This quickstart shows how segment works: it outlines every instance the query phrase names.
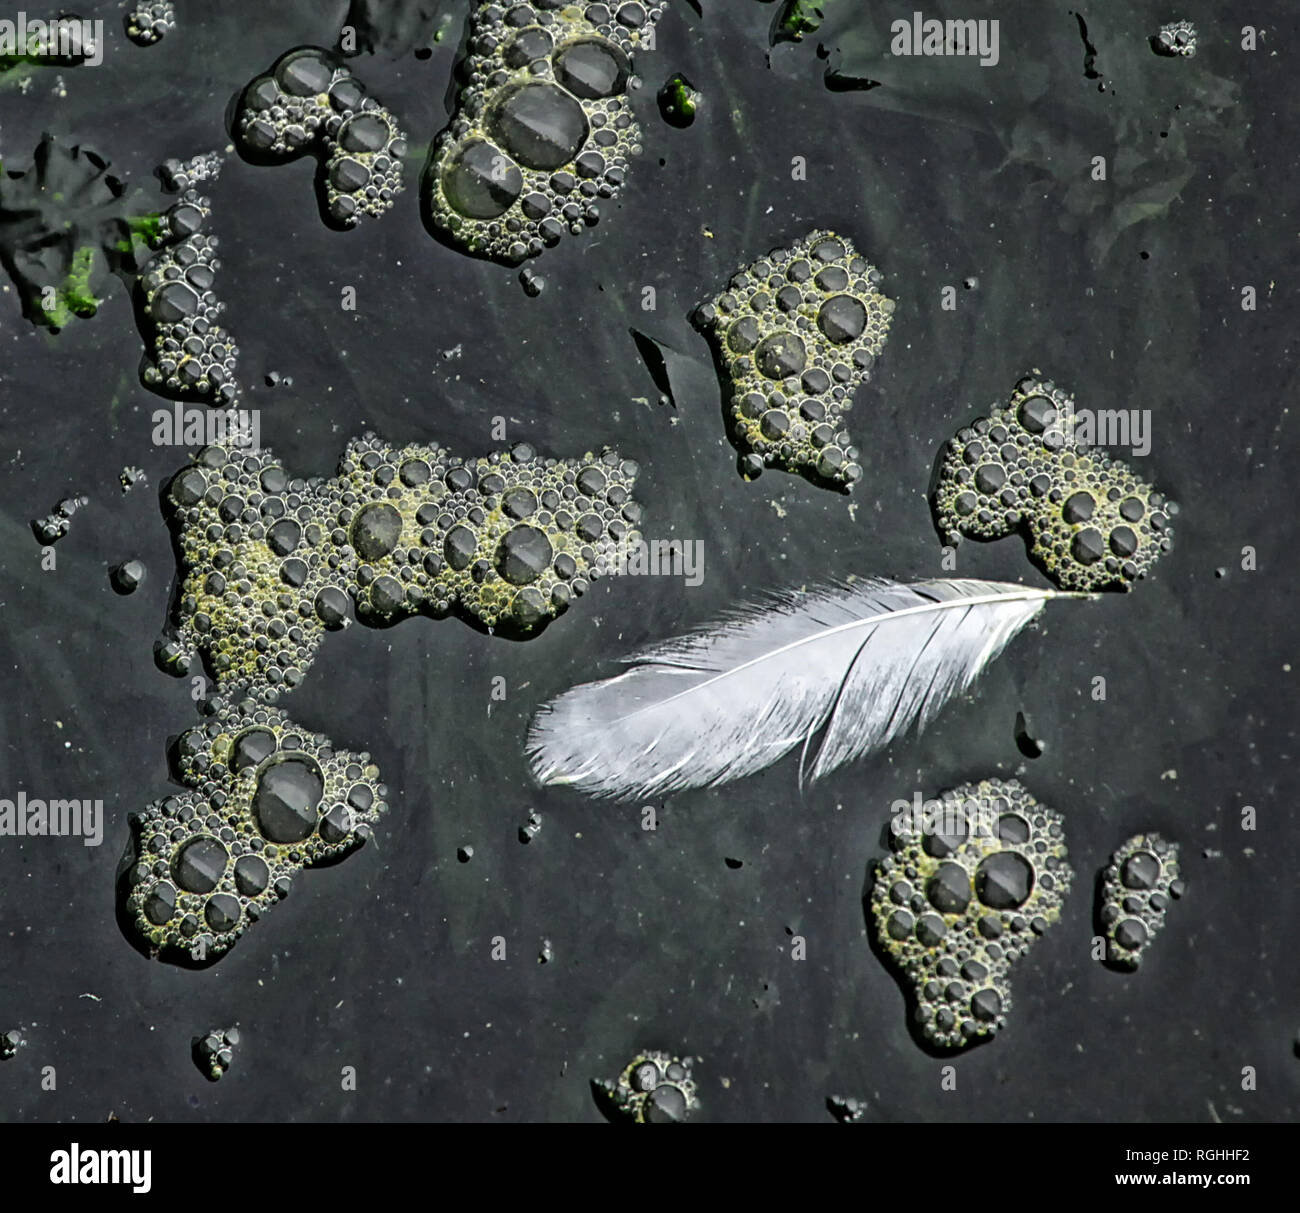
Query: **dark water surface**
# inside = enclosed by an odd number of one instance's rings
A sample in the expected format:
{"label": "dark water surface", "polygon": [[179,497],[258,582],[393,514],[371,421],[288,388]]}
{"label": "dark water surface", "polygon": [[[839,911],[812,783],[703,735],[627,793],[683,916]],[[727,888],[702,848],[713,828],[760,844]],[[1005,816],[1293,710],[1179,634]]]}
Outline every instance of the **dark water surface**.
{"label": "dark water surface", "polygon": [[[1300,909],[1294,688],[1296,131],[1290,6],[1252,5],[1263,41],[1243,52],[1237,4],[1121,3],[1085,13],[1094,79],[1074,12],[1062,4],[981,4],[926,15],[1000,18],[1000,62],[887,58],[889,21],[915,7],[829,3],[821,33],[769,50],[773,6],[738,0],[673,5],[639,64],[645,152],[597,227],[535,261],[546,290],[528,299],[512,270],[465,258],[428,237],[415,182],[426,146],[443,124],[465,0],[428,58],[359,55],[350,65],[410,135],[407,189],[388,215],[341,234],[319,220],[311,160],[257,168],[231,155],[210,194],[224,261],[217,287],[267,443],[296,475],[330,475],[348,437],[373,428],[392,443],[435,440],[466,456],[493,450],[492,419],[548,455],[575,456],[608,443],[640,462],[646,536],[704,541],[703,584],[658,577],[604,581],[537,639],[514,644],[447,619],[331,636],[305,683],[282,703],[295,721],[376,758],[392,796],[375,840],[339,866],[313,872],[216,967],[192,973],[142,958],[117,929],[112,881],[131,813],[167,791],[166,741],[197,720],[189,684],[162,676],[151,659],[175,567],[156,492],[186,456],[150,443],[155,398],[137,381],[141,347],[125,289],[54,338],[23,321],[14,291],[0,292],[0,794],[104,799],[105,843],[0,838],[0,1031],[20,1025],[28,1045],[0,1068],[0,1120],[600,1119],[587,1086],[650,1047],[695,1055],[704,1119],[825,1121],[828,1094],[858,1095],[876,1120],[1281,1120],[1300,1114],[1300,978],[1290,938]],[[539,704],[647,641],[668,637],[766,589],[849,575],[943,576],[926,493],[939,445],[1037,366],[1088,407],[1151,409],[1152,451],[1134,467],[1182,504],[1173,550],[1132,594],[1056,604],[931,729],[800,794],[793,760],[746,781],[659,805],[659,830],[642,831],[640,806],[612,807],[532,785],[523,756],[524,729]],[[861,900],[892,801],[993,775],[1016,776],[1065,818],[1076,881],[1061,920],[1013,971],[1015,1006],[1005,1033],[958,1059],[955,1092],[908,1034],[901,989],[868,947]],[[817,226],[845,231],[882,271],[897,309],[883,359],[849,417],[866,476],[850,498],[773,471],[748,484],[737,477],[707,347],[686,319],[737,267]],[[27,94],[0,81],[0,149],[6,169],[24,168],[43,130],[94,149],[154,198],[153,166],[225,145],[230,98],[292,44],[334,44],[346,4],[181,4],[178,29],[147,51],[126,42],[115,3],[79,7],[107,24],[102,66],[38,71]],[[1090,958],[1094,874],[1126,836],[1151,829],[1181,843],[1186,892],[1136,975],[1110,973]],[[957,575],[1045,584],[1016,538],[960,548]],[[190,1037],[238,1021],[242,1039],[229,1075],[210,1086],[190,1061]],[[70,492],[89,496],[47,573],[28,525]],[[682,131],[659,118],[654,93],[679,70],[704,94],[698,120]],[[1201,30],[1194,60],[1159,59],[1144,40],[1175,15]],[[666,344],[675,405],[661,404],[628,327]],[[114,594],[107,570],[134,557],[149,576],[132,596]],[[1018,711],[1047,748],[1032,761],[1015,744]],[[123,496],[118,472],[139,465],[150,482]],[[544,828],[525,846],[517,832],[535,810]],[[1091,157],[1106,156],[1108,181],[1090,180]],[[807,939],[807,961],[791,960],[791,935]]]}

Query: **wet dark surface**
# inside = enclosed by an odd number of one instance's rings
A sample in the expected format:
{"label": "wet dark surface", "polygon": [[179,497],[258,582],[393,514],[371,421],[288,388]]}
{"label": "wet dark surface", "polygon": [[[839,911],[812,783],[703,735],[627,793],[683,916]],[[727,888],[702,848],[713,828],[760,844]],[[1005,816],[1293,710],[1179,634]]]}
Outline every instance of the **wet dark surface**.
{"label": "wet dark surface", "polygon": [[[1063,5],[997,4],[1001,62],[886,58],[892,10],[864,19],[830,1],[822,31],[768,52],[773,9],[750,0],[703,0],[703,19],[681,3],[664,16],[635,101],[646,150],[598,226],[531,263],[547,287],[529,299],[513,270],[465,258],[427,236],[415,178],[445,108],[464,2],[427,58],[357,56],[350,66],[411,135],[406,189],[389,215],[341,233],[319,221],[310,158],[272,169],[229,158],[210,194],[223,260],[217,286],[264,439],[296,474],[330,475],[348,437],[373,427],[392,443],[435,440],[466,456],[493,448],[493,418],[547,455],[572,456],[608,443],[640,462],[646,536],[704,541],[703,584],[661,577],[604,581],[534,641],[511,643],[447,619],[330,636],[305,683],[281,703],[297,723],[375,756],[393,803],[373,842],[339,865],[305,874],[288,899],[214,968],[192,972],[144,959],[117,929],[113,881],[130,814],[168,791],[166,742],[198,719],[187,682],[168,680],[152,663],[175,566],[156,492],[187,454],[150,443],[157,398],[139,385],[140,340],[120,284],[97,314],[52,337],[23,320],[15,290],[0,292],[0,796],[103,798],[105,841],[0,838],[0,1031],[20,1026],[28,1044],[0,1066],[0,1119],[600,1119],[587,1079],[614,1078],[642,1047],[698,1056],[699,1119],[829,1121],[827,1095],[865,1098],[868,1120],[1279,1120],[1300,1114],[1300,981],[1289,935],[1300,909],[1294,682],[1294,456],[1295,100],[1282,46],[1295,32],[1286,5],[1254,6],[1260,49],[1243,52],[1236,5],[1114,4],[1086,15],[1091,79],[1075,15]],[[657,832],[643,832],[641,806],[611,807],[530,784],[522,738],[536,705],[580,681],[613,673],[616,658],[772,587],[859,573],[913,579],[945,573],[925,494],[939,444],[1037,367],[1091,408],[1150,408],[1152,449],[1134,468],[1181,504],[1173,550],[1132,594],[1054,604],[932,728],[799,794],[793,758],[748,781],[659,805]],[[868,947],[861,898],[892,802],[993,775],[1014,776],[1064,817],[1076,880],[1060,921],[1013,971],[1015,1006],[1004,1034],[958,1059],[955,1092],[908,1034],[901,989]],[[849,415],[866,476],[849,498],[773,471],[746,485],[736,474],[708,349],[686,318],[737,266],[816,227],[844,230],[881,271],[898,308],[879,368]],[[26,94],[0,77],[0,150],[7,169],[24,167],[43,130],[95,149],[152,199],[158,162],[223,147],[230,98],[290,45],[335,43],[345,4],[179,5],[178,28],[151,50],[127,42],[116,4],[81,6],[107,23],[103,66],[38,69]],[[1115,974],[1091,959],[1094,875],[1124,838],[1145,830],[1180,843],[1185,892],[1135,975]],[[957,574],[1043,584],[1017,539],[960,547]],[[241,1042],[225,1079],[212,1085],[191,1061],[192,1038],[238,1023]],[[46,572],[28,521],[81,493],[88,497]],[[678,71],[704,96],[689,130],[660,119],[655,92]],[[1176,14],[1201,30],[1195,59],[1157,58],[1146,40]],[[663,403],[628,328],[663,342],[674,403]],[[150,574],[129,597],[114,593],[108,571],[136,558]],[[1032,761],[1016,745],[1018,711],[1045,750]],[[149,478],[124,496],[117,476],[132,464]],[[522,846],[530,811],[544,825]],[[1111,180],[1089,178],[1099,154]]]}

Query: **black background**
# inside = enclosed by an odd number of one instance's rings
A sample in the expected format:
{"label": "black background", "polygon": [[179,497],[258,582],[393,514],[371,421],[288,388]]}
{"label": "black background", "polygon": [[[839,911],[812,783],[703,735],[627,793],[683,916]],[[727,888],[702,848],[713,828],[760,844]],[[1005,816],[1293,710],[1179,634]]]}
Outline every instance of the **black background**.
{"label": "black background", "polygon": [[[259,169],[230,156],[211,194],[224,261],[217,283],[264,439],[296,474],[329,475],[347,437],[372,427],[394,443],[434,439],[467,456],[492,450],[492,418],[548,454],[572,456],[609,442],[641,463],[647,537],[703,539],[707,576],[697,589],[665,577],[605,581],[536,640],[513,644],[448,620],[333,636],[286,707],[295,721],[375,756],[393,797],[375,842],[340,866],[312,873],[214,969],[187,973],[140,957],[115,924],[112,881],[131,813],[167,791],[166,740],[197,719],[189,688],[153,668],[174,565],[156,493],[185,454],[150,444],[155,398],[137,383],[140,344],[125,290],[55,337],[23,321],[13,289],[0,293],[0,794],[104,799],[106,841],[0,839],[0,1030],[20,1025],[28,1045],[0,1068],[0,1120],[599,1120],[587,1086],[649,1046],[697,1055],[703,1120],[827,1120],[827,1094],[858,1095],[876,1120],[1280,1120],[1300,1111],[1300,984],[1291,937],[1297,917],[1292,514],[1297,161],[1287,6],[1254,4],[1260,49],[1240,50],[1240,5],[1182,5],[1201,33],[1194,60],[1158,59],[1144,40],[1174,14],[1158,3],[1110,4],[1084,15],[1101,79],[1087,78],[1077,17],[1060,3],[924,5],[926,16],[999,18],[1001,62],[887,58],[889,21],[916,8],[830,1],[821,33],[768,51],[775,6],[738,0],[673,5],[639,64],[645,153],[598,227],[537,260],[546,291],[529,300],[510,270],[465,258],[431,240],[420,223],[415,174],[445,119],[448,83],[467,4],[460,0],[431,56],[360,55],[351,65],[411,136],[408,187],[391,214],[343,234],[321,224],[311,186],[314,161]],[[1133,594],[1050,608],[932,729],[799,795],[793,761],[739,784],[659,805],[659,830],[642,832],[639,812],[531,786],[521,744],[535,707],[643,642],[669,636],[767,588],[853,574],[919,578],[943,572],[925,493],[939,444],[1035,366],[1075,393],[1079,407],[1152,409],[1153,449],[1136,469],[1181,502],[1174,549]],[[860,900],[892,801],[994,774],[1015,775],[1064,816],[1077,879],[1061,920],[1015,969],[1012,1022],[996,1041],[958,1058],[955,1092],[907,1033],[901,990],[869,950]],[[736,475],[707,348],[685,317],[741,264],[818,226],[843,230],[882,269],[898,310],[880,367],[849,419],[863,451],[864,481],[848,499],[776,472],[747,485]],[[0,80],[0,151],[8,169],[24,168],[42,130],[95,149],[148,194],[157,162],[225,146],[230,97],[293,44],[335,44],[346,4],[180,2],[179,27],[151,50],[127,43],[115,3],[80,7],[107,24],[103,66],[38,70],[27,94]],[[1090,959],[1093,876],[1124,837],[1153,828],[1180,842],[1188,890],[1137,975],[1116,976]],[[1044,584],[1017,539],[959,549],[958,575]],[[244,1037],[227,1078],[211,1086],[190,1062],[190,1037],[238,1021]],[[90,496],[46,573],[28,523],[71,491]],[[678,132],[658,118],[653,92],[679,70],[706,96],[695,126]],[[627,331],[633,325],[670,346],[675,406],[662,405]],[[112,593],[106,570],[128,556],[145,561],[150,578],[131,598]],[[1012,736],[1021,709],[1047,752],[1026,761]],[[848,93],[825,87],[828,66],[881,87]],[[143,466],[150,486],[120,493],[123,466]],[[515,835],[533,809],[545,826],[526,847]],[[807,938],[808,960],[790,959],[791,932]],[[357,1067],[358,1091],[340,1090],[341,1067]],[[1258,809],[1257,831],[1239,829],[1242,806]],[[293,376],[292,388],[263,386],[268,371]],[[494,675],[509,695],[488,709]]]}

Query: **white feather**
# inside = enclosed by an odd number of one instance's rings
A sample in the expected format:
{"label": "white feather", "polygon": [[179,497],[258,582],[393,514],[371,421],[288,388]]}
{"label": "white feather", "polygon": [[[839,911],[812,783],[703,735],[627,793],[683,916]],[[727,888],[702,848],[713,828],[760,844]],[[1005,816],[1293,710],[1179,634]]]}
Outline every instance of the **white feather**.
{"label": "white feather", "polygon": [[963,691],[1052,597],[1089,597],[990,581],[935,580],[906,584],[875,580],[801,593],[785,592],[760,605],[744,608],[715,626],[647,648],[625,659],[632,668],[617,677],[578,686],[541,707],[529,730],[527,747],[534,773],[541,783],[569,785],[590,795],[619,798],[653,798],[692,788],[715,786],[762,770],[802,745],[801,781],[813,737],[825,730],[808,774],[813,781],[846,762],[881,748],[913,725],[923,729],[950,697]]}

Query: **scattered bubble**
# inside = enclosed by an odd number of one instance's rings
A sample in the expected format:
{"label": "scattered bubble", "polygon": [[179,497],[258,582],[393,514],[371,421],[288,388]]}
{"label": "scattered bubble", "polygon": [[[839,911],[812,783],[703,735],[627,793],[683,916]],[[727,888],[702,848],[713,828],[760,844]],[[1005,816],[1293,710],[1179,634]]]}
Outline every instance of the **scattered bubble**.
{"label": "scattered bubble", "polygon": [[23,1046],[24,1042],[21,1032],[17,1029],[10,1029],[0,1035],[0,1061],[10,1060],[15,1057],[19,1048]]}
{"label": "scattered bubble", "polygon": [[610,1119],[638,1123],[675,1123],[685,1121],[699,1106],[692,1070],[696,1059],[689,1057],[682,1058],[663,1052],[644,1052],[626,1066],[616,1081],[592,1080],[593,1093],[602,1110]]}
{"label": "scattered bubble", "polygon": [[234,124],[237,145],[245,158],[259,164],[285,163],[310,152],[318,158],[317,187],[323,219],[333,227],[349,229],[366,217],[377,217],[389,210],[404,187],[402,165],[408,143],[394,116],[367,93],[365,87],[335,55],[320,47],[301,46],[284,53],[266,73],[254,78],[243,91]]}
{"label": "scattered bubble", "polygon": [[863,476],[859,452],[844,427],[855,389],[864,382],[885,344],[895,304],[878,290],[883,277],[846,239],[828,231],[815,231],[787,248],[777,249],[736,273],[719,296],[695,311],[693,322],[709,339],[731,390],[725,407],[732,439],[740,451],[740,473],[750,480],[768,465],[799,473],[815,483],[849,489]]}
{"label": "scattered bubble", "polygon": [[43,545],[52,545],[67,534],[71,527],[71,521],[77,510],[89,504],[89,498],[84,496],[68,496],[59,501],[53,511],[43,519],[31,520],[30,524],[37,541]]}
{"label": "scattered bubble", "polygon": [[110,574],[111,587],[120,595],[126,595],[134,592],[144,580],[146,575],[146,567],[139,559],[130,559],[114,567]]}
{"label": "scattered bubble", "polygon": [[614,198],[625,179],[631,158],[641,153],[641,135],[626,96],[634,82],[630,54],[650,42],[648,34],[665,7],[664,1],[622,4],[614,10],[602,3],[558,4],[548,0],[516,4],[479,3],[471,10],[464,78],[449,126],[436,138],[423,172],[421,187],[427,226],[439,239],[465,252],[514,265],[599,222],[603,203]]}
{"label": "scattered bubble", "polygon": [[830,1095],[826,1101],[827,1109],[836,1120],[841,1123],[860,1123],[865,1119],[868,1108],[866,1101],[855,1097],[848,1097],[837,1095]]}
{"label": "scattered bubble", "polygon": [[1102,883],[1098,892],[1097,921],[1106,938],[1105,964],[1122,972],[1136,970],[1147,947],[1162,928],[1171,899],[1181,897],[1185,887],[1180,875],[1177,844],[1168,842],[1157,833],[1132,836],[1114,853],[1102,874]]}
{"label": "scattered bubble", "polygon": [[1163,25],[1156,35],[1151,36],[1150,44],[1154,53],[1161,56],[1190,58],[1196,54],[1197,31],[1193,24],[1185,20],[1181,20]]}
{"label": "scattered bubble", "polygon": [[177,158],[168,158],[158,166],[157,173],[163,190],[170,194],[182,194],[194,187],[210,183],[216,180],[223,164],[223,157],[217,151],[209,151],[183,161]]}
{"label": "scattered bubble", "polygon": [[537,958],[539,964],[546,964],[551,962],[554,958],[554,952],[552,944],[549,939],[544,939],[541,944]]}
{"label": "scattered bubble", "polygon": [[521,843],[526,845],[540,833],[542,826],[542,816],[534,810],[529,816],[525,824],[519,828],[518,838]]}
{"label": "scattered bubble", "polygon": [[526,295],[532,298],[538,297],[545,288],[545,279],[537,274],[530,267],[526,267],[519,273],[519,280]]}
{"label": "scattered bubble", "polygon": [[959,431],[942,452],[932,502],[936,526],[944,542],[954,546],[965,536],[991,541],[1020,530],[1025,534],[1031,560],[1059,587],[1073,591],[1128,590],[1171,548],[1177,505],[1137,478],[1123,463],[1090,446],[1075,445],[1077,418],[1073,398],[1053,383],[1030,375],[1019,382],[1008,401]]}
{"label": "scattered bubble", "polygon": [[472,845],[463,845],[457,849],[457,857],[459,862],[464,863],[468,863],[474,854],[474,849]]}
{"label": "scattered bubble", "polygon": [[[1060,814],[1038,803],[1016,780],[990,779],[945,791],[938,800],[948,833],[905,836],[890,831],[892,855],[876,863],[868,914],[877,946],[889,957],[910,989],[915,1024],[929,1045],[939,1050],[959,1049],[989,1037],[1005,1026],[1012,1003],[1009,969],[1057,918],[1072,881]],[[999,823],[994,831],[984,824],[992,818]]]}
{"label": "scattered bubble", "polygon": [[147,477],[143,470],[134,466],[128,466],[123,468],[119,475],[119,481],[123,494],[130,492],[138,483],[147,483]]}
{"label": "scattered bubble", "polygon": [[175,6],[172,0],[144,0],[135,4],[124,18],[125,31],[129,39],[138,46],[147,47],[155,44],[175,28],[176,22]]}
{"label": "scattered bubble", "polygon": [[212,1082],[218,1081],[225,1075],[233,1060],[234,1051],[240,1041],[240,1034],[237,1026],[224,1029],[214,1029],[204,1036],[193,1038],[192,1055],[195,1063],[201,1072]]}

